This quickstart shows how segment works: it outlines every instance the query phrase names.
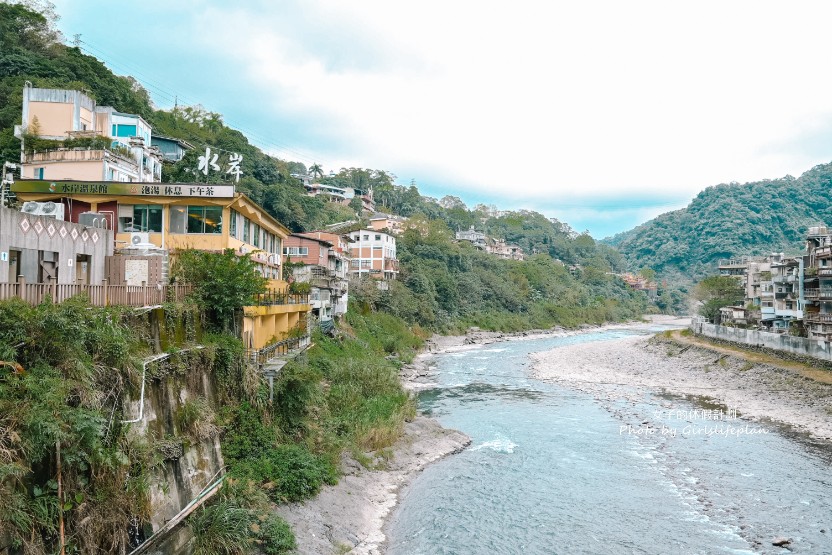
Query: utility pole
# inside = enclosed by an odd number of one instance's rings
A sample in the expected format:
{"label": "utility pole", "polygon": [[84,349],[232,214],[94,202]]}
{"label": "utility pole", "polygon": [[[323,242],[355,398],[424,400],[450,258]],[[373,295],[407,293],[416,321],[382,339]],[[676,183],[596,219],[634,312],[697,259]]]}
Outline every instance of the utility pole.
{"label": "utility pole", "polygon": [[76,48],[80,48],[81,42],[81,35],[82,34],[78,33],[73,35],[73,44]]}

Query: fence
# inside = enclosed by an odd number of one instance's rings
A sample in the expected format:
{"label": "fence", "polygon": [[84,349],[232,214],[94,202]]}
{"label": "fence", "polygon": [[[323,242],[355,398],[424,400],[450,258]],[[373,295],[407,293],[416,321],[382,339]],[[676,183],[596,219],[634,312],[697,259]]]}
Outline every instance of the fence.
{"label": "fence", "polygon": [[310,338],[308,335],[294,338],[285,339],[259,349],[251,349],[246,352],[251,363],[261,367],[270,360],[281,355],[285,355],[309,345]]}
{"label": "fence", "polygon": [[703,319],[697,318],[692,320],[690,328],[694,333],[721,340],[757,347],[764,347],[802,356],[808,356],[827,361],[832,361],[832,350],[827,342],[818,340],[748,329],[723,326],[708,323]]}
{"label": "fence", "polygon": [[192,291],[193,287],[189,285],[149,286],[111,285],[105,279],[101,285],[44,283],[27,283],[22,278],[16,283],[0,283],[0,300],[5,300],[13,298],[20,298],[32,305],[37,305],[49,300],[54,303],[60,303],[77,296],[84,295],[88,297],[91,305],[98,306],[108,306],[117,305],[138,307],[162,304],[166,302],[172,302],[183,301]]}
{"label": "fence", "polygon": [[260,295],[255,299],[254,306],[267,306],[293,304],[309,304],[309,294],[297,294],[289,293],[287,289],[280,290],[274,289]]}

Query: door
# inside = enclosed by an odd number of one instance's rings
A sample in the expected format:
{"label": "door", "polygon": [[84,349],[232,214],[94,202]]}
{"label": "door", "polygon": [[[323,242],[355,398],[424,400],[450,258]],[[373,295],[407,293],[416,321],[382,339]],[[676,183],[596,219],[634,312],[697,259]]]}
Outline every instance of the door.
{"label": "door", "polygon": [[20,274],[20,263],[21,255],[20,251],[14,250],[9,250],[9,266],[8,283],[13,283],[17,282],[18,277]]}
{"label": "door", "polygon": [[76,254],[76,283],[87,285],[90,283],[90,278],[91,256],[83,254]]}

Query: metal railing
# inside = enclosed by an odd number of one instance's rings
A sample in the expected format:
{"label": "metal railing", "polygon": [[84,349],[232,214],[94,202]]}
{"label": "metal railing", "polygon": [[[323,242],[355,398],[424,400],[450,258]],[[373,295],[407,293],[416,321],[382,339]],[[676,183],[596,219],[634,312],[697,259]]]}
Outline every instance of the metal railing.
{"label": "metal railing", "polygon": [[285,339],[258,349],[248,349],[247,356],[251,363],[261,367],[270,360],[277,357],[288,354],[306,347],[309,345],[310,337],[308,335],[299,337]]}
{"label": "metal railing", "polygon": [[61,303],[71,298],[83,295],[87,297],[92,306],[145,306],[158,305],[167,302],[182,302],[193,290],[192,285],[146,286],[120,285],[109,285],[106,279],[101,285],[79,284],[59,284],[53,280],[49,283],[26,283],[24,279],[20,279],[15,283],[0,283],[0,300],[19,298],[32,305],[38,305],[48,300],[53,303]]}
{"label": "metal railing", "polygon": [[302,304],[309,304],[309,294],[297,294],[291,293],[286,289],[279,290],[275,289],[259,295],[254,300],[254,306],[272,306],[279,305]]}

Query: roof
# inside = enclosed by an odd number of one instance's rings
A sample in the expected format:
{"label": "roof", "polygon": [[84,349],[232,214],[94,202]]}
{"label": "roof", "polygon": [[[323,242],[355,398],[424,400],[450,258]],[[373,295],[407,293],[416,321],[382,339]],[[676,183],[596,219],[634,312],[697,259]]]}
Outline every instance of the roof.
{"label": "roof", "polygon": [[155,139],[165,140],[175,142],[185,149],[194,149],[195,147],[186,141],[178,138],[171,137],[154,134],[151,134],[151,141]]}
{"label": "roof", "polygon": [[291,233],[289,237],[296,237],[302,239],[310,240],[329,247],[335,246],[329,241],[303,233]]}

